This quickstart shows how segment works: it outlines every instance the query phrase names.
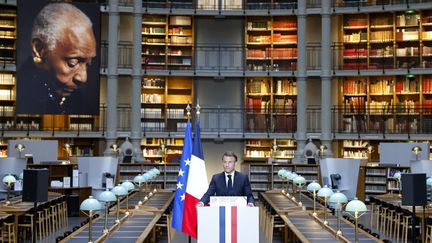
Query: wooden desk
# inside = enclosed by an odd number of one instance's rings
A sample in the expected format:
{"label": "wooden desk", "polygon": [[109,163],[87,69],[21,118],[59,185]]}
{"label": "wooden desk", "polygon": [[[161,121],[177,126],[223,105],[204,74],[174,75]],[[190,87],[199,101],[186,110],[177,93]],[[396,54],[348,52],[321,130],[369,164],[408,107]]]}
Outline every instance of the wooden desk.
{"label": "wooden desk", "polygon": [[[15,239],[18,239],[18,223],[19,217],[31,211],[34,207],[34,203],[30,202],[24,202],[20,200],[16,201],[15,201],[8,205],[4,204],[0,205],[0,212],[4,212],[5,213],[14,215],[14,221]],[[48,201],[42,203],[46,203],[56,199],[59,198],[59,195],[55,193],[49,193],[48,197]]]}

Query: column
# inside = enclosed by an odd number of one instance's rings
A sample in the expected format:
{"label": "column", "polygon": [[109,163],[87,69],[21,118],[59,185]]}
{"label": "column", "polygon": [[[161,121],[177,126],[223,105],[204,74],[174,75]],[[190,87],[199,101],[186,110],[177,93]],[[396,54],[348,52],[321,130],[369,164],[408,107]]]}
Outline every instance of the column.
{"label": "column", "polygon": [[307,88],[306,83],[307,79],[306,68],[307,59],[306,61],[306,37],[307,33],[306,20],[306,1],[302,0],[298,0],[298,13],[297,17],[298,25],[297,34],[298,38],[297,43],[297,51],[298,55],[297,60],[297,123],[297,131],[296,136],[297,144],[297,148],[293,162],[299,163],[303,161],[302,154],[303,156],[303,150],[306,144],[307,139],[306,134],[306,123],[307,125],[306,108],[307,107],[306,98]]}
{"label": "column", "polygon": [[325,157],[333,157],[331,145],[331,119],[332,115],[331,106],[331,88],[332,84],[331,65],[331,21],[331,0],[322,0],[322,9],[321,20],[322,24],[321,49],[321,143],[327,147]]}
{"label": "column", "polygon": [[142,51],[141,40],[142,18],[141,9],[142,11],[142,0],[134,0],[133,25],[133,48],[132,71],[132,86],[131,129],[131,143],[133,144],[135,161],[138,162],[143,162],[144,160],[141,145],[142,132],[141,127],[141,69],[141,55]]}
{"label": "column", "polygon": [[109,156],[115,154],[111,151],[110,146],[116,142],[117,136],[117,103],[118,81],[118,74],[117,70],[118,62],[118,31],[119,23],[118,0],[109,0],[109,8],[108,31],[108,60],[107,77],[107,106],[106,117],[107,121],[106,142],[106,147],[104,155]]}

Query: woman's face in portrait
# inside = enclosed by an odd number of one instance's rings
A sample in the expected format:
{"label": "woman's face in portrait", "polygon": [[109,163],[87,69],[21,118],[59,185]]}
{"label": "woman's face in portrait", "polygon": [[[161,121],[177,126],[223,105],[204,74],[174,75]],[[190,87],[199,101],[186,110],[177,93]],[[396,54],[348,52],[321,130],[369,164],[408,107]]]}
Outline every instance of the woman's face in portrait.
{"label": "woman's face in portrait", "polygon": [[86,27],[74,26],[65,28],[57,44],[52,51],[48,51],[46,60],[49,69],[52,75],[50,81],[56,92],[61,96],[65,97],[69,96],[78,89],[81,84],[87,82],[87,69],[93,59],[96,55],[96,41],[91,27]]}

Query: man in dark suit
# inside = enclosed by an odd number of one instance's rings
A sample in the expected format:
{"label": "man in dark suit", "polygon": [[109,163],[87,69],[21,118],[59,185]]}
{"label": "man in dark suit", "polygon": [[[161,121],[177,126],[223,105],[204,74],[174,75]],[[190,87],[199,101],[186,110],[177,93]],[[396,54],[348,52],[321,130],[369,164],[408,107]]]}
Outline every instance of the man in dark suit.
{"label": "man in dark suit", "polygon": [[234,170],[237,160],[237,155],[234,153],[229,151],[224,153],[222,159],[224,170],[223,172],[213,175],[208,189],[201,199],[199,205],[202,206],[209,203],[210,199],[210,196],[246,196],[247,200],[248,206],[254,206],[254,199],[248,177],[244,174]]}

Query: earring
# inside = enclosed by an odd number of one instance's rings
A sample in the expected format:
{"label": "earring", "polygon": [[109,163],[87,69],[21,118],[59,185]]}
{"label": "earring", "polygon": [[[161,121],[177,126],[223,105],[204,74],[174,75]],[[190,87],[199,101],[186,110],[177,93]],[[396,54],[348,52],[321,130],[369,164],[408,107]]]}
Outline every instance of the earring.
{"label": "earring", "polygon": [[38,64],[42,62],[42,59],[40,57],[36,56],[33,57],[33,62],[36,64]]}

